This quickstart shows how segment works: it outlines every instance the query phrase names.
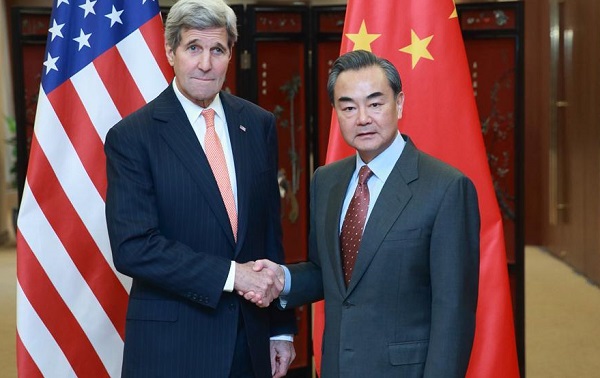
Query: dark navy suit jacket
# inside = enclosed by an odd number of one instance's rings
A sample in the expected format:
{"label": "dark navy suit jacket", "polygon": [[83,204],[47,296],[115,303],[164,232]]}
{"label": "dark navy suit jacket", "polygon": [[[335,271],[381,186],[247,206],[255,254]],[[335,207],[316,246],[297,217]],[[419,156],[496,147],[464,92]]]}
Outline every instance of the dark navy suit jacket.
{"label": "dark navy suit jacket", "polygon": [[123,377],[229,377],[239,318],[243,316],[256,377],[270,377],[269,336],[295,332],[293,313],[279,311],[273,308],[260,309],[236,294],[222,292],[232,261],[243,262],[264,258],[284,262],[281,240],[280,209],[277,181],[277,142],[274,115],[249,102],[223,92],[220,94],[227,121],[235,165],[238,197],[238,241],[234,241],[227,213],[205,154],[171,85],[153,101],[117,124],[108,132],[105,143],[108,183],[106,206],[107,223],[115,266],[122,273],[133,278],[127,314],[123,369]]}

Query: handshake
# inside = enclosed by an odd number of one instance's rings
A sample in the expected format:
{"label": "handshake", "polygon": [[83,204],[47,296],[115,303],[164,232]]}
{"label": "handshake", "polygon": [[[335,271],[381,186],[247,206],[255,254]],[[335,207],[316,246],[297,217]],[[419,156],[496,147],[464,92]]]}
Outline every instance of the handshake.
{"label": "handshake", "polygon": [[264,259],[253,262],[241,263],[236,263],[234,286],[235,291],[246,299],[260,307],[268,307],[272,301],[276,299],[280,294],[284,287],[285,278],[283,269],[280,265],[269,260]]}

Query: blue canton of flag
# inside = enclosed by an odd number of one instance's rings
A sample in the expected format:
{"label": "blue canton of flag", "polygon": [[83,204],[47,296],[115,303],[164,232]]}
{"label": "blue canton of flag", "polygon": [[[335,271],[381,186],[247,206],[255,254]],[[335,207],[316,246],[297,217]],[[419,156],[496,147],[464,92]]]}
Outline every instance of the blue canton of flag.
{"label": "blue canton of flag", "polygon": [[47,50],[42,79],[43,88],[48,93],[99,56],[156,15],[157,5],[155,0],[57,0],[53,9],[47,44]]}

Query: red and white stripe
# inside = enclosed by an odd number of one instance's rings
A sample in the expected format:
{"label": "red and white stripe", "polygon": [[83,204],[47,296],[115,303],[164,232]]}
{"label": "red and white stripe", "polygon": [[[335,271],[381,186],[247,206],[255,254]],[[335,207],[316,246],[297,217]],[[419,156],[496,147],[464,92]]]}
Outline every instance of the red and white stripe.
{"label": "red and white stripe", "polygon": [[17,341],[18,371],[20,377],[69,377],[115,377],[120,375],[126,310],[130,279],[120,274],[114,269],[105,220],[106,171],[103,144],[107,131],[122,118],[154,98],[167,86],[173,75],[164,55],[161,19],[158,15],[47,95],[40,89],[28,171],[18,218],[17,247]]}

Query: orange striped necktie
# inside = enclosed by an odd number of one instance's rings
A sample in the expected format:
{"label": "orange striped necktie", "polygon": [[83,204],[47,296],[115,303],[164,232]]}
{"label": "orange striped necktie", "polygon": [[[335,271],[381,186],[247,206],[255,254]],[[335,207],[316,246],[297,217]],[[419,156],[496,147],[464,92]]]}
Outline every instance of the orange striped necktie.
{"label": "orange striped necktie", "polygon": [[214,120],[215,113],[214,109],[208,108],[201,111],[206,121],[205,150],[211,169],[216,180],[225,206],[227,211],[235,240],[237,241],[237,228],[238,224],[236,207],[232,188],[228,170],[222,145],[217,134],[216,135]]}

